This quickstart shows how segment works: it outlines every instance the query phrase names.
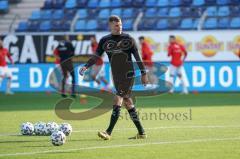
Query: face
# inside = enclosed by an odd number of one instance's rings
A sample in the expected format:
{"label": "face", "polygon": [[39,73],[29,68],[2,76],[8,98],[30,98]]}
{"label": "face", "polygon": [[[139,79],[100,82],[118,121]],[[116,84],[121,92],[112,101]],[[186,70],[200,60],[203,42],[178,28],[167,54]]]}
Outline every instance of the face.
{"label": "face", "polygon": [[120,35],[122,32],[122,22],[121,21],[117,22],[113,21],[114,22],[109,22],[109,26],[112,34],[115,35]]}
{"label": "face", "polygon": [[170,37],[169,40],[170,43],[172,43],[176,42],[176,39],[172,37]]}
{"label": "face", "polygon": [[95,43],[96,42],[96,38],[95,37],[91,37],[90,39],[92,43]]}
{"label": "face", "polygon": [[144,41],[144,39],[139,39],[140,44],[142,44]]}

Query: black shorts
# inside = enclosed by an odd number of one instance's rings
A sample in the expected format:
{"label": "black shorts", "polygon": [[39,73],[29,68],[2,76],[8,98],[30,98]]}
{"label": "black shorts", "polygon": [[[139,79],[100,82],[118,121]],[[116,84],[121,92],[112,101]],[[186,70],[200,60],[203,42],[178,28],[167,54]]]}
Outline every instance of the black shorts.
{"label": "black shorts", "polygon": [[71,60],[67,60],[65,61],[60,64],[61,66],[62,72],[64,77],[68,77],[67,76],[69,72],[70,74],[75,72],[74,71],[73,64]]}
{"label": "black shorts", "polygon": [[114,80],[114,84],[117,92],[116,91],[116,95],[117,95],[124,98],[130,98],[132,93],[132,89],[134,82],[134,78],[129,78],[126,80]]}

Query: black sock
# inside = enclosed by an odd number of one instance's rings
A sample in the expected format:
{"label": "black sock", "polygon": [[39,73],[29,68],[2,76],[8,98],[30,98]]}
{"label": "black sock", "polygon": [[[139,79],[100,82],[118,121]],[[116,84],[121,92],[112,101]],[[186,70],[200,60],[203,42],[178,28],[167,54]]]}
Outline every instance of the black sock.
{"label": "black sock", "polygon": [[110,136],[111,134],[113,129],[120,115],[121,106],[115,105],[113,105],[113,109],[111,117],[109,126],[106,131]]}
{"label": "black sock", "polygon": [[145,132],[142,126],[140,121],[135,107],[132,108],[128,110],[128,111],[131,118],[133,122],[138,130],[138,133],[141,135],[145,134]]}

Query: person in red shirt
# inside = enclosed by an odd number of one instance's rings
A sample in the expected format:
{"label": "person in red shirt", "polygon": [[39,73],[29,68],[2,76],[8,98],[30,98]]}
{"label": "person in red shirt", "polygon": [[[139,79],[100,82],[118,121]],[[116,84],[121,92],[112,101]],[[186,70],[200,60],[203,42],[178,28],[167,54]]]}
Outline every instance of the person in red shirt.
{"label": "person in red shirt", "polygon": [[12,94],[14,93],[10,90],[11,88],[11,82],[12,76],[11,71],[8,69],[6,59],[7,57],[13,65],[14,63],[8,50],[7,49],[3,47],[3,42],[4,41],[0,40],[0,86],[4,78],[7,78],[8,81],[7,84],[6,94]]}
{"label": "person in red shirt", "polygon": [[[105,78],[105,75],[103,69],[102,70],[103,64],[104,63],[102,59],[103,58],[98,58],[98,59],[95,65],[93,66],[90,74],[93,80],[97,82],[98,85],[100,85],[102,81],[103,82],[105,86],[105,89],[110,90],[110,87],[108,82]],[[91,50],[93,54],[95,54],[98,46],[98,44],[97,40],[95,36],[93,36],[90,38],[91,42]]]}
{"label": "person in red shirt", "polygon": [[148,75],[149,83],[153,85],[155,84],[156,86],[158,82],[158,80],[156,76],[155,74],[154,76],[154,64],[152,60],[152,57],[154,53],[150,46],[148,42],[146,41],[144,36],[140,36],[139,39],[139,41],[141,49],[143,64],[144,62],[145,66],[149,72],[148,71]]}
{"label": "person in red shirt", "polygon": [[169,38],[168,55],[170,58],[171,56],[170,74],[170,81],[173,85],[170,91],[170,93],[173,93],[174,91],[174,79],[175,75],[180,78],[183,88],[183,94],[188,94],[188,90],[186,85],[184,77],[182,75],[183,69],[183,65],[185,60],[187,56],[187,52],[184,46],[178,43],[177,42],[175,36],[171,35]]}

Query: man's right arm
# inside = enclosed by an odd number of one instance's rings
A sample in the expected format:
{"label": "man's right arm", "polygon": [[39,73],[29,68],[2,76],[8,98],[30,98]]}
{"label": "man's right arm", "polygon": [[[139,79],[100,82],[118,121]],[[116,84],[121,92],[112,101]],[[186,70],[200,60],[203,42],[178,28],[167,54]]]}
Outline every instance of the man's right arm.
{"label": "man's right arm", "polygon": [[97,54],[93,55],[92,56],[85,65],[81,68],[79,72],[81,74],[79,75],[83,75],[86,70],[93,65],[100,59],[101,59],[101,57],[104,52],[103,45],[104,45],[104,41],[101,39],[97,48],[96,53]]}

